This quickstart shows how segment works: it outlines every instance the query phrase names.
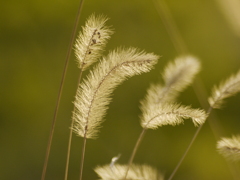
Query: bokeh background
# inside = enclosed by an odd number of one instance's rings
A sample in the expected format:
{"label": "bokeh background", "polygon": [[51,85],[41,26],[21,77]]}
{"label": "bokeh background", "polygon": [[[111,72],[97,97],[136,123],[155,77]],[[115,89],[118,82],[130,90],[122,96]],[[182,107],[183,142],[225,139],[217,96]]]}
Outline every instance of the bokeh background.
{"label": "bokeh background", "polygon": [[[0,180],[31,180],[40,179],[45,156],[46,148],[67,51],[79,4],[78,0],[65,1],[61,0],[47,1],[36,0],[32,1],[0,0]],[[110,163],[112,157],[122,154],[119,163],[127,163],[135,143],[141,131],[139,120],[139,101],[143,98],[150,83],[161,81],[161,72],[166,64],[179,55],[153,2],[148,0],[133,0],[129,1],[117,0],[85,0],[78,29],[80,30],[87,17],[93,13],[107,15],[110,19],[107,24],[114,28],[115,32],[107,46],[105,54],[110,50],[120,46],[128,47],[133,46],[162,56],[155,68],[149,73],[134,77],[124,82],[114,91],[113,100],[110,106],[98,139],[87,141],[86,153],[83,180],[93,180],[98,178],[93,170],[95,166]],[[166,4],[190,53],[198,57],[202,64],[202,70],[198,76],[206,93],[210,94],[213,85],[228,77],[231,73],[236,73],[240,67],[240,43],[238,26],[240,15],[235,13],[234,8],[240,8],[236,5],[229,7],[223,4],[225,0],[219,1],[197,0],[183,0],[179,1],[167,0]],[[216,151],[216,141],[222,136],[229,137],[240,132],[240,94],[232,98],[228,99],[224,109],[215,111],[216,122],[215,131],[221,129],[219,136],[215,137],[210,125],[206,123],[182,165],[174,178],[180,180],[226,180],[233,179],[226,162]],[[135,163],[152,165],[164,173],[166,178],[170,175],[187,147],[196,129],[190,121],[186,120],[184,125],[173,127],[167,126],[154,130],[149,130],[144,138],[134,161]],[[76,65],[74,54],[72,53],[66,77],[46,176],[46,180],[58,180],[64,178],[64,172],[71,115],[79,71]],[[74,135],[69,173],[69,180],[79,179],[79,173],[82,139]],[[185,105],[191,105],[195,108],[202,107],[193,88],[190,87],[182,93],[178,101]],[[206,97],[200,93],[201,100],[206,101]],[[239,163],[235,171],[239,173]],[[229,5],[231,1],[226,1]]]}

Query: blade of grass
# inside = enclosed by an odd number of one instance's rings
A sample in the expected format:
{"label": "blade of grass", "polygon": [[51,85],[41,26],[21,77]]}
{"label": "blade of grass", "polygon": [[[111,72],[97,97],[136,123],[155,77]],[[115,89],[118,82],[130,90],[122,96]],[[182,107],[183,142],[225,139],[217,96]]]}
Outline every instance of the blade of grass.
{"label": "blade of grass", "polygon": [[59,108],[62,92],[65,79],[69,62],[69,61],[71,54],[74,41],[76,34],[77,29],[80,16],[81,13],[84,0],[81,0],[78,8],[78,12],[76,18],[75,23],[72,34],[70,39],[70,43],[68,47],[67,56],[66,54],[64,69],[62,74],[62,78],[60,84],[59,92],[58,93],[57,102],[55,107],[54,116],[53,118],[51,127],[50,132],[47,148],[45,156],[44,164],[42,173],[41,180],[44,180],[46,175],[46,173],[49,157],[54,132],[56,121]]}

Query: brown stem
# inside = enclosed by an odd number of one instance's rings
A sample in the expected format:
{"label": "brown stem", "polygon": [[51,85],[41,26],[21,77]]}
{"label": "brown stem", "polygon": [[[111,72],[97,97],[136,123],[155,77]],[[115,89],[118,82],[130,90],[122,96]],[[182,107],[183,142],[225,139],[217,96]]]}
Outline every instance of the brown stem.
{"label": "brown stem", "polygon": [[174,171],[173,171],[168,179],[169,180],[171,180],[179,168],[186,156],[191,147],[199,133],[203,125],[203,124],[199,126],[194,135],[184,154],[183,155],[175,168]]}
{"label": "brown stem", "polygon": [[[179,168],[185,158],[191,147],[196,139],[196,138],[198,135],[203,126],[203,124],[199,126],[194,135],[192,139],[184,153],[177,165],[174,170],[171,174],[169,178],[167,179],[170,180],[171,180]],[[211,112],[212,110],[212,107],[209,107],[209,108],[207,112],[208,116]]]}
{"label": "brown stem", "polygon": [[80,17],[81,11],[83,4],[84,0],[81,0],[78,10],[77,16],[75,22],[75,23],[70,41],[70,42],[65,60],[65,63],[63,72],[62,77],[58,94],[57,101],[55,108],[54,115],[52,122],[47,148],[45,156],[44,164],[42,173],[41,180],[44,180],[46,175],[46,173],[49,157],[52,141],[55,127],[57,116],[59,108],[60,102],[61,97],[64,83],[68,66],[69,61],[73,44],[77,29],[78,24]]}
{"label": "brown stem", "polygon": [[[69,136],[68,147],[67,156],[66,165],[65,172],[65,176],[64,180],[67,180],[68,176],[69,163],[70,155],[72,141],[72,137],[73,127],[74,121],[72,118],[71,124]],[[79,85],[81,80],[83,70],[82,72],[82,68],[80,71],[80,75],[79,76],[77,85]]]}
{"label": "brown stem", "polygon": [[139,146],[145,134],[147,129],[145,128],[143,128],[141,133],[136,143],[130,158],[129,161],[125,175],[124,179],[127,179],[128,172],[131,166],[136,153]]}
{"label": "brown stem", "polygon": [[87,137],[86,136],[86,132],[85,132],[83,140],[82,153],[81,159],[80,172],[80,180],[82,180],[83,169],[84,163],[85,151],[86,147],[86,143]]}
{"label": "brown stem", "polygon": [[172,41],[175,48],[179,54],[184,54],[188,52],[188,50],[186,44],[185,44],[183,39],[173,18],[168,8],[168,7],[164,1],[165,0],[152,0],[159,15],[163,23],[164,24],[167,31],[171,40]]}

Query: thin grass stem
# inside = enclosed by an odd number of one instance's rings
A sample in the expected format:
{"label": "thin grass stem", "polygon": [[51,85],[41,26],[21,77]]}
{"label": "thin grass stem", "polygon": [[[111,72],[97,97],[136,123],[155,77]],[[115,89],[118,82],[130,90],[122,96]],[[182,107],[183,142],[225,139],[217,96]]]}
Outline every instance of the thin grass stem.
{"label": "thin grass stem", "polygon": [[124,179],[127,179],[127,176],[130,168],[132,164],[134,158],[141,142],[146,132],[147,128],[143,128],[141,134],[140,134],[138,139],[135,145],[132,153],[129,160],[125,175]]}
{"label": "thin grass stem", "polygon": [[[69,138],[68,145],[67,156],[66,165],[65,172],[65,176],[64,180],[67,180],[68,176],[69,163],[71,148],[72,141],[73,127],[74,121],[72,118],[70,129]],[[77,85],[79,85],[81,80],[83,70],[82,72],[82,68],[80,71],[80,75],[79,76]]]}
{"label": "thin grass stem", "polygon": [[80,180],[82,180],[83,169],[84,163],[85,154],[86,144],[87,136],[86,138],[86,134],[85,132],[83,140],[82,153],[81,157],[80,172]]}
{"label": "thin grass stem", "polygon": [[186,44],[185,44],[183,39],[182,36],[181,36],[176,24],[172,17],[170,12],[167,6],[164,1],[165,0],[152,0],[157,11],[168,33],[175,48],[179,54],[184,54],[188,52],[188,50]]}
{"label": "thin grass stem", "polygon": [[179,168],[186,156],[195,140],[199,133],[203,125],[203,124],[199,126],[194,135],[191,141],[183,155],[175,168],[174,171],[173,171],[168,179],[169,180],[171,180]]}
{"label": "thin grass stem", "polygon": [[45,179],[47,167],[49,159],[49,155],[50,153],[53,136],[56,122],[58,112],[61,98],[63,87],[66,75],[69,62],[72,50],[72,48],[76,34],[78,24],[80,17],[81,12],[84,0],[81,0],[76,18],[75,23],[68,48],[67,54],[65,60],[64,71],[63,69],[62,77],[58,94],[57,101],[55,108],[54,115],[52,122],[48,143],[46,152],[45,157],[42,174],[41,179],[42,180],[44,180]]}
{"label": "thin grass stem", "polygon": [[[191,140],[188,146],[180,160],[174,170],[171,174],[169,178],[167,179],[170,180],[171,180],[179,168],[185,158],[194,142],[196,139],[204,124],[203,124],[199,126]],[[212,107],[209,107],[207,112],[208,116],[211,112],[212,110]]]}

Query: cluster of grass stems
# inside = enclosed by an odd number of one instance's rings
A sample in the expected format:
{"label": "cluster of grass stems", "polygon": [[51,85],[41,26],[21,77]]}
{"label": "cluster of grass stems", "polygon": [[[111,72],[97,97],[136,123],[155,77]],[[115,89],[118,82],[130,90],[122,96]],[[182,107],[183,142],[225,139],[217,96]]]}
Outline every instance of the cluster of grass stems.
{"label": "cluster of grass stems", "polygon": [[[202,67],[199,59],[189,54],[165,4],[157,1],[153,0],[159,14],[168,30],[175,46],[181,55],[167,65],[162,73],[163,83],[150,84],[144,99],[140,101],[140,107],[142,114],[140,118],[140,123],[143,129],[140,133],[128,162],[123,165],[117,163],[119,157],[114,157],[108,165],[98,166],[94,169],[101,179],[110,180],[135,180],[139,179],[150,180],[162,180],[166,178],[154,167],[147,165],[134,164],[134,158],[147,130],[152,129],[156,129],[162,126],[167,125],[175,126],[183,123],[185,119],[191,119],[194,125],[198,127],[190,143],[182,157],[169,177],[168,180],[172,179],[183,161],[205,122],[213,110],[221,108],[225,99],[236,94],[240,91],[240,71],[223,82],[218,86],[214,86],[211,94],[208,98],[209,107],[202,103],[205,110],[183,105],[177,102],[177,98],[181,92],[194,82],[195,77]],[[106,25],[108,18],[102,15],[98,15],[92,14],[87,20],[77,38],[74,48],[78,66],[80,72],[75,99],[69,138],[65,175],[65,180],[68,180],[68,169],[72,138],[73,133],[83,138],[81,162],[79,179],[82,180],[86,143],[87,139],[93,139],[97,138],[109,104],[111,100],[111,94],[118,85],[128,78],[148,72],[153,69],[160,56],[140,50],[132,47],[128,48],[117,48],[109,52],[107,56],[103,57],[102,54],[107,43],[113,33],[112,29]],[[48,161],[54,129],[57,117],[58,109],[61,97],[61,93],[71,51],[83,2],[81,1],[75,27],[72,36],[66,60],[65,68],[59,94],[48,145],[42,176],[42,180],[45,179]],[[220,154],[228,159],[236,161],[240,160],[240,136],[234,136],[231,138],[224,138],[217,143],[217,148]],[[89,74],[82,81],[82,72],[91,67]]]}

